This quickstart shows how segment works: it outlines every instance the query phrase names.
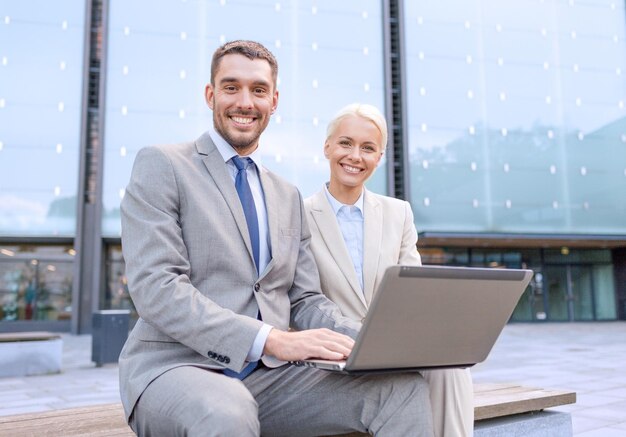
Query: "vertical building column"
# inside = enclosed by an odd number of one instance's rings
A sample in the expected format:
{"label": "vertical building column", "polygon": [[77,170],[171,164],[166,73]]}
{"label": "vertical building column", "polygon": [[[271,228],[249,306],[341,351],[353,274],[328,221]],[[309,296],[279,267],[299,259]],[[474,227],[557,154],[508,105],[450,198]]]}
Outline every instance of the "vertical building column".
{"label": "vertical building column", "polygon": [[626,320],[626,248],[612,249],[612,257],[615,280],[615,290],[617,302],[617,317],[621,320]]}
{"label": "vertical building column", "polygon": [[106,22],[108,0],[88,0],[86,6],[83,89],[79,178],[77,210],[77,229],[75,241],[76,252],[72,296],[72,334],[91,333],[91,320],[93,312],[99,309],[103,279],[102,233],[101,228],[102,206],[103,133],[104,111],[101,104],[104,100],[105,94],[104,79],[106,52]]}
{"label": "vertical building column", "polygon": [[408,129],[406,103],[405,104],[406,88],[403,67],[404,52],[403,11],[403,0],[383,0],[384,59],[385,85],[385,96],[386,116],[388,127],[387,164],[387,187],[388,195],[408,201],[410,194],[410,187],[408,149]]}

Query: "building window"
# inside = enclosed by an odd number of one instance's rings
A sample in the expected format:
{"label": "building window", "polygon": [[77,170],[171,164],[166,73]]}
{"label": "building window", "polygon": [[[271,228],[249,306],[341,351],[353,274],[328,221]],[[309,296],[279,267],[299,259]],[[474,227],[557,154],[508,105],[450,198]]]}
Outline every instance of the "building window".
{"label": "building window", "polygon": [[[206,104],[203,91],[210,78],[211,53],[220,45],[233,39],[252,39],[260,42],[273,52],[279,62],[278,89],[280,93],[278,107],[261,139],[260,151],[263,165],[296,185],[305,197],[319,191],[330,175],[323,149],[327,123],[340,108],[354,102],[374,104],[384,112],[384,65],[382,8],[379,0],[318,0],[313,2],[261,0],[241,1],[160,2],[158,9],[148,0],[124,1],[112,0],[110,4],[107,49],[104,152],[105,156],[102,230],[105,237],[117,238],[120,234],[119,204],[124,195],[136,153],[142,146],[196,140],[212,123],[212,115]],[[382,161],[367,187],[381,194],[386,193],[386,167]]]}
{"label": "building window", "polygon": [[9,246],[0,246],[0,320],[5,321],[32,320],[44,321],[69,320],[71,315],[74,249],[70,246],[50,245],[29,245]]}
{"label": "building window", "polygon": [[24,0],[2,2],[0,28],[0,103],[0,220],[0,236],[71,237],[75,236],[80,142],[84,28],[85,1],[69,0],[58,2]]}
{"label": "building window", "polygon": [[127,283],[127,279],[125,273],[125,264],[123,259],[121,246],[118,244],[106,246],[106,265],[105,278],[106,284],[103,309],[130,309],[134,314],[134,306],[129,293]]}
{"label": "building window", "polygon": [[624,2],[596,2],[470,0],[462,2],[446,1],[404,1],[405,56],[409,147],[410,198],[419,231],[517,232],[624,234],[626,203],[626,101],[626,26]]}
{"label": "building window", "polygon": [[442,248],[429,247],[420,249],[423,264],[500,268],[523,268],[532,270],[535,274],[521,298],[511,318],[512,321],[566,321],[617,320],[617,310],[613,267],[611,263],[611,253],[607,250],[593,250],[571,249],[564,250],[542,249]]}

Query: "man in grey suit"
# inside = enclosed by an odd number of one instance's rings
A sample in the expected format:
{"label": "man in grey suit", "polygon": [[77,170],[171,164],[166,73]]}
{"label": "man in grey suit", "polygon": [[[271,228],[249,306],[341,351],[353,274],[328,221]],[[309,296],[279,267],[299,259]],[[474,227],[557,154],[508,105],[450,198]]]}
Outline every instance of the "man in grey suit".
{"label": "man in grey suit", "polygon": [[198,436],[319,435],[359,431],[381,436],[432,436],[428,387],[422,379],[412,375],[349,376],[289,365],[288,361],[310,358],[341,359],[349,355],[360,325],[342,316],[337,307],[320,292],[318,272],[309,247],[310,237],[299,191],[258,164],[257,143],[278,103],[276,58],[263,46],[252,41],[234,41],[219,47],[212,57],[211,80],[204,93],[213,114],[214,127],[194,142],[144,148],[138,153],[122,205],[122,243],[130,292],[140,317],[121,353],[119,363],[121,397],[129,424],[138,435],[171,436]]}

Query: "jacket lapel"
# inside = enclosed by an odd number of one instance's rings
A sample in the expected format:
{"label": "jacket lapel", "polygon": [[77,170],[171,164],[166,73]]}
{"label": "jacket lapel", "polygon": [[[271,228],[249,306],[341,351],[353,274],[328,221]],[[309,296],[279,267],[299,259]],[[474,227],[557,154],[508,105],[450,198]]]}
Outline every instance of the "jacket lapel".
{"label": "jacket lapel", "polygon": [[365,190],[364,199],[364,253],[363,258],[364,290],[365,298],[368,308],[374,293],[374,285],[378,269],[379,257],[381,250],[383,225],[383,213],[382,208],[378,200],[369,191]]}
{"label": "jacket lapel", "polygon": [[267,266],[263,272],[259,272],[260,279],[269,273],[275,264],[275,258],[279,251],[277,249],[279,246],[278,238],[279,228],[279,222],[278,218],[281,212],[279,208],[279,205],[273,179],[269,177],[268,172],[264,167],[258,168],[262,188],[265,200],[268,225],[268,229],[270,240],[270,254],[271,258]]}
{"label": "jacket lapel", "polygon": [[243,209],[233,182],[228,172],[222,156],[211,140],[209,135],[205,133],[195,142],[197,151],[201,156],[203,162],[215,184],[225,200],[232,214],[249,253],[250,259],[254,265],[251,242]]}
{"label": "jacket lapel", "polygon": [[327,198],[324,189],[313,196],[311,212],[323,240],[334,260],[346,279],[353,291],[366,308],[367,306],[366,301],[364,297],[350,256],[346,246],[334,212]]}

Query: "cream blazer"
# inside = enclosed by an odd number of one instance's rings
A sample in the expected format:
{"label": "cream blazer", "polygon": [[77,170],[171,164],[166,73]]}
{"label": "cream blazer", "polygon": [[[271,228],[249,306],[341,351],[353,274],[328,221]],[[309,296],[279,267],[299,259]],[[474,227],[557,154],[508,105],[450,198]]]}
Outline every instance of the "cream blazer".
{"label": "cream blazer", "polygon": [[385,269],[389,266],[398,264],[407,265],[421,265],[421,259],[416,246],[418,236],[413,220],[413,215],[409,202],[376,194],[366,190],[364,194],[364,219],[363,278],[364,290],[361,292],[359,282],[335,215],[323,189],[304,201],[306,213],[312,236],[311,246],[319,271],[322,291],[339,306],[344,315],[356,320],[362,320],[365,316],[375,291],[382,279]]}

